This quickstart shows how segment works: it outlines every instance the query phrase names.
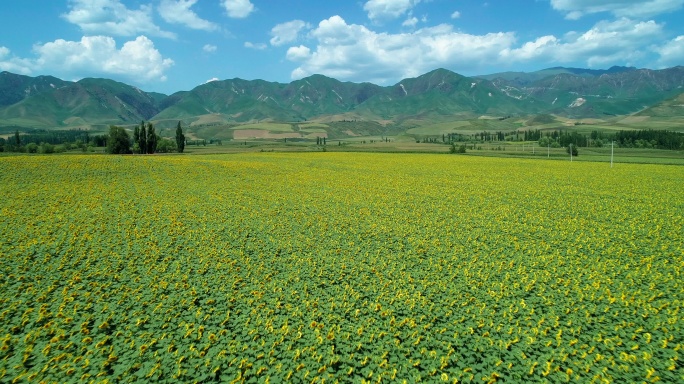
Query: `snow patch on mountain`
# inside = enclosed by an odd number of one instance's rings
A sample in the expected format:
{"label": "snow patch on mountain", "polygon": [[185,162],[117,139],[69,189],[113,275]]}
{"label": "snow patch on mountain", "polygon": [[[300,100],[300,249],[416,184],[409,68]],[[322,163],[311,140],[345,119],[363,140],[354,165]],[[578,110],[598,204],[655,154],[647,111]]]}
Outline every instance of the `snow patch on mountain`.
{"label": "snow patch on mountain", "polygon": [[569,106],[571,108],[579,107],[586,103],[586,99],[580,97],[580,98],[575,99]]}

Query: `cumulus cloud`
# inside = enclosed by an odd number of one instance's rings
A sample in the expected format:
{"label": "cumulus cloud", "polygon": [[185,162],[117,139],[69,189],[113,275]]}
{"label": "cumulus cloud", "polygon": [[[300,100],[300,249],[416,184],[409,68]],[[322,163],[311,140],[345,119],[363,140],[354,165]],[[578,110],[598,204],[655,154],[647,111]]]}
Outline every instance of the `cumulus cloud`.
{"label": "cumulus cloud", "polygon": [[287,52],[286,57],[288,60],[295,61],[302,61],[307,60],[311,55],[311,49],[305,46],[301,45],[297,47],[290,47]]}
{"label": "cumulus cloud", "polygon": [[661,65],[675,65],[684,61],[684,35],[655,48],[653,41],[663,41],[664,25],[653,21],[632,20],[627,18],[599,22],[588,30],[568,33],[562,36],[545,35],[529,41],[518,42],[514,32],[499,32],[477,35],[461,32],[446,24],[395,34],[374,31],[363,25],[349,24],[339,16],[334,16],[320,22],[308,35],[315,40],[314,44],[293,46],[288,49],[285,59],[298,64],[290,76],[295,79],[315,74],[322,74],[342,80],[353,81],[368,81],[380,84],[392,83],[408,77],[414,77],[439,67],[449,68],[462,73],[482,72],[483,68],[500,68],[521,63],[533,63],[537,66],[565,64],[598,67],[614,65],[634,65],[652,60],[652,53],[658,53],[661,58]]}
{"label": "cumulus cloud", "polygon": [[[41,73],[49,73],[67,78],[81,78],[89,76],[111,76],[138,83],[143,83],[166,80],[165,71],[174,64],[173,60],[163,57],[154,46],[153,42],[144,36],[139,36],[134,40],[126,42],[119,50],[113,37],[103,36],[85,36],[79,41],[68,41],[60,39],[45,44],[33,46],[33,50],[37,57],[31,59],[12,57],[0,57],[0,69],[26,74]],[[8,50],[3,56],[9,56]]]}
{"label": "cumulus cloud", "polygon": [[153,22],[152,17],[153,8],[148,5],[141,5],[139,9],[129,9],[118,0],[69,0],[70,11],[62,16],[67,21],[77,25],[86,33],[91,34],[104,33],[122,36],[134,36],[141,33],[168,38],[176,38],[174,33],[163,30]]}
{"label": "cumulus cloud", "polygon": [[550,0],[552,7],[556,10],[565,13],[567,19],[576,20],[588,14],[607,12],[611,13],[618,17],[625,17],[643,19],[652,17],[660,14],[672,12],[681,9],[684,4],[684,0],[606,0],[602,1],[588,0]]}
{"label": "cumulus cloud", "polygon": [[667,42],[663,45],[654,49],[660,56],[658,62],[660,66],[664,67],[669,66],[682,65],[684,62],[684,35],[681,35]]}
{"label": "cumulus cloud", "polygon": [[472,35],[455,31],[448,25],[420,29],[410,33],[391,34],[375,32],[362,25],[348,24],[339,16],[334,16],[321,22],[310,34],[318,42],[315,52],[305,46],[291,47],[287,53],[287,59],[302,64],[292,72],[292,78],[299,78],[318,73],[344,80],[357,81],[370,81],[382,84],[403,78],[416,76],[438,67],[453,67],[461,69],[476,69],[479,65],[497,60],[501,51],[511,46],[515,40],[514,33],[491,33],[484,35]]}
{"label": "cumulus cloud", "polygon": [[211,31],[219,29],[218,25],[199,17],[195,12],[190,9],[198,0],[162,0],[158,7],[158,12],[165,21],[169,23],[184,25],[192,29]]}
{"label": "cumulus cloud", "polygon": [[73,76],[81,76],[85,74],[98,74],[115,75],[137,81],[166,81],[164,71],[173,65],[173,60],[163,57],[155,47],[153,42],[145,36],[139,36],[135,40],[124,43],[121,49],[117,49],[116,43],[113,38],[106,36],[85,36],[79,41],[66,41],[61,39],[42,45],[33,46],[39,57],[36,61],[36,66],[44,71],[69,74]]}
{"label": "cumulus cloud", "polygon": [[635,21],[625,18],[610,22],[604,21],[598,23],[591,29],[583,33],[569,33],[561,38],[553,36],[543,36],[532,42],[527,42],[519,48],[503,50],[501,54],[504,60],[525,61],[541,61],[561,63],[583,62],[590,67],[620,63],[629,63],[644,58],[648,52],[648,46],[655,40],[662,36],[664,26],[653,21]]}
{"label": "cumulus cloud", "polygon": [[203,51],[207,53],[212,53],[217,51],[217,46],[209,44],[207,44],[202,47]]}
{"label": "cumulus cloud", "polygon": [[263,43],[259,43],[245,42],[244,45],[247,48],[258,50],[265,50],[267,47],[267,45]]}
{"label": "cumulus cloud", "polygon": [[11,51],[6,47],[0,45],[0,71],[6,71],[26,75],[30,75],[32,72],[32,63],[28,60],[12,56],[11,55]]}
{"label": "cumulus cloud", "polygon": [[459,11],[455,11],[451,14],[451,18],[453,19],[457,19],[461,17],[461,13]]}
{"label": "cumulus cloud", "polygon": [[363,8],[367,12],[370,19],[374,21],[379,21],[390,20],[398,18],[405,14],[415,7],[422,0],[370,0],[365,3]]}
{"label": "cumulus cloud", "polygon": [[220,79],[215,77],[210,79],[206,81],[205,80],[205,84],[212,83],[210,82],[220,81]]}
{"label": "cumulus cloud", "polygon": [[222,4],[225,9],[230,18],[245,18],[249,16],[255,9],[254,5],[248,0],[223,0]]}
{"label": "cumulus cloud", "polygon": [[293,20],[288,22],[282,23],[277,25],[272,28],[271,33],[272,38],[270,40],[271,45],[278,46],[296,41],[299,37],[300,32],[304,29],[308,29],[311,28],[311,25],[301,20]]}

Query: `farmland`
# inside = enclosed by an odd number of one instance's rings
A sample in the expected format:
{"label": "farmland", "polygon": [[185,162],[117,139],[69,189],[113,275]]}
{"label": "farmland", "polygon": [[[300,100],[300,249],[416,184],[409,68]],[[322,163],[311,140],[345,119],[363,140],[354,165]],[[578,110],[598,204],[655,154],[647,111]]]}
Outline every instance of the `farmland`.
{"label": "farmland", "polygon": [[385,381],[504,382],[674,382],[684,380],[683,348],[684,344],[684,201],[681,166],[579,162],[445,155],[447,154],[320,153],[256,153],[177,156],[115,156],[81,155],[1,157],[0,248],[0,382],[134,381],[337,382]]}

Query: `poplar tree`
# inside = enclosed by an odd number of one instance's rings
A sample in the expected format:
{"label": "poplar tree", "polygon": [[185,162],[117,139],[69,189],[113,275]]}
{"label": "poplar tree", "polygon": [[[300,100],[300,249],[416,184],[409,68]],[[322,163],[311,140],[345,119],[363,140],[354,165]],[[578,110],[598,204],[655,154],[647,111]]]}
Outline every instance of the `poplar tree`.
{"label": "poplar tree", "polygon": [[147,153],[150,154],[154,154],[156,150],[158,141],[158,138],[156,134],[155,129],[152,123],[148,123],[147,128]]}
{"label": "poplar tree", "polygon": [[181,122],[179,121],[177,126],[176,133],[176,138],[177,150],[179,153],[183,153],[185,145],[185,137],[182,130],[181,126]]}
{"label": "poplar tree", "polygon": [[140,126],[139,139],[139,145],[141,153],[142,154],[146,154],[147,152],[147,134],[145,126],[144,121],[142,121]]}
{"label": "poplar tree", "polygon": [[[134,145],[134,146],[138,147],[138,151],[140,151],[140,145],[139,147],[140,141],[140,130],[139,126],[136,125],[134,129],[133,141]],[[135,148],[134,149],[134,153],[136,153]]]}

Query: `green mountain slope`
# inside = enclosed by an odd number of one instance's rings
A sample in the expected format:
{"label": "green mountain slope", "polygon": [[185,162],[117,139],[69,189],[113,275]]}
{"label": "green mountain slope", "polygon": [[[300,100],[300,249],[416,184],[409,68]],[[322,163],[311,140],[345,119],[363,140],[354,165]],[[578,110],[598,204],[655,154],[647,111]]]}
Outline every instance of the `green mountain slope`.
{"label": "green mountain slope", "polygon": [[55,90],[71,83],[51,76],[45,76],[31,77],[12,73],[4,71],[0,73],[0,107],[12,105],[34,95]]}
{"label": "green mountain slope", "polygon": [[439,69],[415,78],[405,79],[391,87],[386,88],[384,92],[368,100],[357,108],[362,115],[370,116],[375,115],[384,119],[417,117],[438,119],[442,117],[455,115],[470,116],[487,114],[504,115],[519,113],[528,113],[537,109],[529,100],[522,101],[508,96],[495,87],[492,83],[486,80],[465,77],[444,69]]}
{"label": "green mountain slope", "polygon": [[[168,96],[156,93],[147,93],[128,85],[105,79],[86,79],[73,83],[46,76],[33,78],[4,72],[0,75],[0,126],[17,126],[43,128],[76,127],[115,124],[132,124],[144,120],[153,120],[165,127],[175,126],[178,119],[188,124],[210,126],[261,121],[298,122],[312,120],[323,122],[358,120],[401,123],[408,122],[405,126],[458,119],[468,119],[485,115],[502,117],[542,114],[579,118],[634,114],[683,93],[684,83],[684,66],[659,70],[618,67],[602,70],[557,67],[531,73],[504,73],[472,78],[463,76],[442,68],[384,87],[368,83],[343,82],[321,75],[315,75],[285,84],[260,80],[232,79],[212,82]],[[667,113],[677,113],[678,107],[670,106]]]}
{"label": "green mountain slope", "polygon": [[598,74],[592,72],[560,73],[531,82],[524,86],[519,86],[519,81],[510,81],[500,78],[493,81],[496,87],[513,97],[536,100],[540,109],[550,113],[574,117],[592,117],[604,115],[618,115],[634,113],[681,92],[684,85],[684,67],[681,66],[662,70],[632,69],[617,70]]}
{"label": "green mountain slope", "polygon": [[352,110],[355,106],[382,91],[381,87],[367,83],[359,84],[340,81],[320,75],[315,75],[286,84],[258,80],[250,81],[238,79],[211,82],[197,87],[191,91],[175,94],[160,104],[166,108],[154,119],[171,119],[210,114],[223,114],[236,121],[267,120],[294,121],[305,120],[315,116],[343,113]]}
{"label": "green mountain slope", "polygon": [[609,75],[636,70],[638,69],[632,67],[614,66],[605,70],[600,70],[577,68],[555,67],[532,72],[505,72],[486,75],[481,75],[476,77],[492,81],[499,80],[503,80],[517,86],[524,86],[549,77],[564,74],[574,75],[584,77],[595,77],[607,74]]}
{"label": "green mountain slope", "polygon": [[680,116],[678,117],[684,116],[684,89],[681,93],[675,97],[674,97],[664,101],[645,109],[636,115],[641,116],[658,117],[667,118],[673,117]]}
{"label": "green mountain slope", "polygon": [[136,123],[142,120],[148,120],[159,112],[157,98],[134,87],[107,79],[97,79],[87,78],[74,83],[67,83],[63,86],[50,91],[45,91],[24,99],[0,110],[0,124],[39,127],[86,126],[116,124]]}

